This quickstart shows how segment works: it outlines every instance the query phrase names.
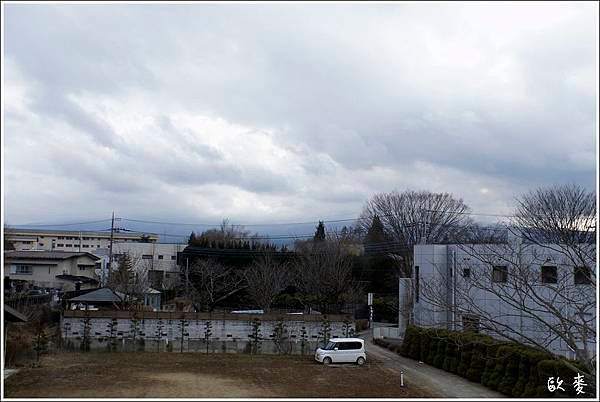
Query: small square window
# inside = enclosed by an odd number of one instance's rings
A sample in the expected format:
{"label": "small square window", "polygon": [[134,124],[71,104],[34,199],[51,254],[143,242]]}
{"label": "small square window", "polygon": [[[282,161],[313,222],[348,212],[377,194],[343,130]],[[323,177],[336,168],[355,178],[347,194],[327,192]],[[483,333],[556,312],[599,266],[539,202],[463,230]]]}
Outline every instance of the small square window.
{"label": "small square window", "polygon": [[172,255],[171,258],[171,260],[176,260],[176,256],[174,255]]}
{"label": "small square window", "polygon": [[469,268],[464,268],[463,271],[463,277],[466,278],[470,278],[471,269]]}
{"label": "small square window", "polygon": [[557,267],[555,266],[542,266],[541,269],[541,282],[545,284],[556,284],[557,282]]}
{"label": "small square window", "polygon": [[164,256],[162,255],[158,255],[158,259],[161,260],[162,260]]}
{"label": "small square window", "polygon": [[577,266],[579,267],[574,267],[574,282],[576,285],[583,284],[592,284],[592,275],[591,270],[589,267],[583,266]]}
{"label": "small square window", "polygon": [[506,266],[493,266],[492,278],[492,282],[499,283],[504,283],[508,282],[508,267]]}

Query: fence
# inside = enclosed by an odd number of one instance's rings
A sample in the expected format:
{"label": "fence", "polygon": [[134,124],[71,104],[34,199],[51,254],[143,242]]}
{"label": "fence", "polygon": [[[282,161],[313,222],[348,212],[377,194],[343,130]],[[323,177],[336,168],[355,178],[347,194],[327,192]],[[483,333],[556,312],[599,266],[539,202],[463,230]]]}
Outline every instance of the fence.
{"label": "fence", "polygon": [[4,303],[9,306],[21,312],[24,312],[28,310],[32,307],[43,305],[49,305],[52,301],[52,294],[45,294],[43,295],[31,295],[27,296],[25,295],[21,296],[9,297],[4,299]]}
{"label": "fence", "polygon": [[373,330],[373,339],[393,338],[400,339],[404,336],[400,332],[400,328],[396,327],[374,327]]}

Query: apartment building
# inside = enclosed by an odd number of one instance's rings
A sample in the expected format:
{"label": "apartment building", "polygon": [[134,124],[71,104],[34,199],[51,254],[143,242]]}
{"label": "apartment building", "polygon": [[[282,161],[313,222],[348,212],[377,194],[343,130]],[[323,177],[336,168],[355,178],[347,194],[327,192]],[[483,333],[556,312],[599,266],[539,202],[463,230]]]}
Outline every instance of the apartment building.
{"label": "apartment building", "polygon": [[[187,247],[187,244],[164,243],[146,243],[123,241],[115,241],[113,244],[113,267],[115,270],[119,260],[123,255],[128,254],[131,258],[135,271],[141,274],[147,275],[149,286],[156,289],[160,289],[172,287],[179,281],[180,269],[177,263],[177,255]],[[101,258],[103,266],[107,266],[109,255],[109,247],[95,250],[94,254]],[[103,277],[102,273],[98,274]]]}
{"label": "apartment building", "polygon": [[[574,251],[557,245],[509,244],[491,244],[468,245],[451,244],[447,245],[415,245],[412,287],[401,287],[400,300],[404,300],[409,293],[412,300],[412,318],[415,325],[426,327],[439,327],[454,330],[472,329],[498,337],[498,331],[528,344],[527,337],[543,344],[554,352],[571,358],[575,357],[574,352],[566,342],[549,329],[558,327],[568,321],[574,325],[568,333],[575,334],[579,349],[595,350],[595,340],[591,334],[595,332],[596,308],[595,286],[596,266],[593,260],[575,263]],[[594,245],[590,245],[589,253],[578,253],[589,256],[595,255]]]}
{"label": "apartment building", "polygon": [[[108,248],[110,244],[110,230],[106,231],[76,231],[4,228],[4,235],[7,241],[11,242],[16,250],[35,250],[79,252],[91,252],[101,248]],[[133,232],[127,232],[113,231],[113,241],[122,242],[138,242],[142,241],[150,243],[156,243],[159,239],[158,235]]]}

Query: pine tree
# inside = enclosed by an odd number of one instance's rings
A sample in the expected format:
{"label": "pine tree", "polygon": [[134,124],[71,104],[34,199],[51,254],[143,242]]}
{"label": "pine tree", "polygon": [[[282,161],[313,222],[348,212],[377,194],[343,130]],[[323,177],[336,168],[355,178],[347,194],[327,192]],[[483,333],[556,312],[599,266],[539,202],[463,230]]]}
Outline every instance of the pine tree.
{"label": "pine tree", "polygon": [[197,239],[194,231],[192,231],[189,237],[188,244],[189,245],[194,245]]}
{"label": "pine tree", "polygon": [[315,242],[324,241],[326,237],[325,229],[323,221],[319,221],[319,223],[316,229],[316,231],[313,239]]}

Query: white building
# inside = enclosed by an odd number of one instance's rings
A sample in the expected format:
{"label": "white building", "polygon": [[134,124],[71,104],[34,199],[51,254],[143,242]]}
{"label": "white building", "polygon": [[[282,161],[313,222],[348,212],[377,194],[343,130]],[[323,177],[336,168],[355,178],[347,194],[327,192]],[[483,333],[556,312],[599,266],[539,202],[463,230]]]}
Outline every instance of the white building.
{"label": "white building", "polygon": [[[78,231],[56,230],[25,229],[5,228],[4,233],[5,239],[13,244],[15,250],[35,250],[81,252],[92,252],[97,249],[109,247],[111,234],[110,229],[107,231]],[[144,239],[147,242],[154,243],[158,241],[159,237],[153,234],[149,234],[126,232],[113,231],[113,241],[122,242],[139,242]]]}
{"label": "white building", "polygon": [[[113,269],[116,269],[119,260],[123,255],[128,254],[131,258],[137,273],[147,276],[148,281],[148,285],[156,289],[169,288],[179,281],[179,276],[180,268],[177,264],[177,254],[185,249],[188,244],[159,243],[121,242],[113,242]],[[107,273],[106,268],[109,256],[109,247],[95,250],[94,254],[102,259],[101,263],[103,268],[98,273],[102,281]]]}
{"label": "white building", "polygon": [[[563,339],[556,335],[560,325],[573,325],[565,332],[574,335],[580,349],[595,350],[596,310],[595,285],[595,263],[575,264],[576,259],[562,248],[554,245],[543,246],[537,245],[486,245],[418,245],[414,246],[413,287],[413,321],[416,326],[439,327],[456,330],[472,328],[499,338],[498,331],[528,344],[527,336],[557,353],[574,359],[574,352]],[[590,328],[594,333],[586,333]]]}

